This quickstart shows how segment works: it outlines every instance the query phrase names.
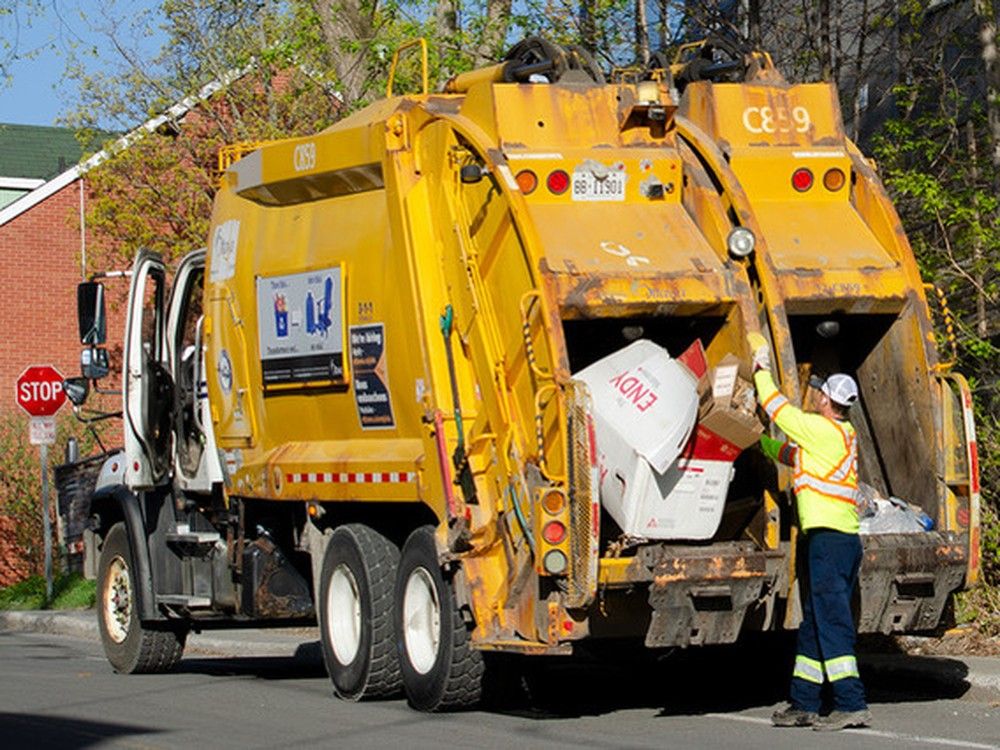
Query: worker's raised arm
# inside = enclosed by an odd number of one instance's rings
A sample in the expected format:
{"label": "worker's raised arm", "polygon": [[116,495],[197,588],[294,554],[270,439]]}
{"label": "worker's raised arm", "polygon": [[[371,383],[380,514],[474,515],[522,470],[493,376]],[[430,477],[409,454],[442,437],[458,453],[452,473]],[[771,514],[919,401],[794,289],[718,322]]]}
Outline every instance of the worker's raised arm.
{"label": "worker's raised arm", "polygon": [[775,424],[792,440],[801,445],[812,445],[814,440],[821,439],[828,427],[828,420],[818,414],[806,413],[791,403],[778,389],[769,370],[761,369],[754,374],[754,378],[758,399],[771,421]]}
{"label": "worker's raised arm", "polygon": [[814,445],[816,441],[822,440],[822,433],[828,429],[828,420],[817,414],[807,413],[792,404],[778,389],[773,380],[770,370],[770,348],[766,340],[760,333],[751,332],[747,337],[753,357],[754,380],[758,399],[771,421],[775,424],[792,440],[800,445]]}

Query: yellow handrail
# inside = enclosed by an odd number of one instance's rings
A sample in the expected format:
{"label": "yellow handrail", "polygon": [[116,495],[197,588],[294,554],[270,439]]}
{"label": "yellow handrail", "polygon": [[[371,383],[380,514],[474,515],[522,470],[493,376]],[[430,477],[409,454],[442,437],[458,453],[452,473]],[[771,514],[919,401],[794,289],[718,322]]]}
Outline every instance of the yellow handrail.
{"label": "yellow handrail", "polygon": [[400,53],[407,49],[417,45],[421,46],[422,60],[422,74],[423,94],[427,95],[429,91],[428,60],[428,46],[425,38],[422,37],[406,42],[399,47],[394,54],[390,68],[386,91],[387,98],[393,97],[393,87],[395,75]]}
{"label": "yellow handrail", "polygon": [[932,283],[924,283],[925,290],[932,290],[936,293],[945,327],[945,335],[952,351],[952,361],[938,363],[936,370],[946,372],[954,366],[958,359],[957,338],[954,331],[954,318],[949,306],[947,298],[944,292],[936,285]]}

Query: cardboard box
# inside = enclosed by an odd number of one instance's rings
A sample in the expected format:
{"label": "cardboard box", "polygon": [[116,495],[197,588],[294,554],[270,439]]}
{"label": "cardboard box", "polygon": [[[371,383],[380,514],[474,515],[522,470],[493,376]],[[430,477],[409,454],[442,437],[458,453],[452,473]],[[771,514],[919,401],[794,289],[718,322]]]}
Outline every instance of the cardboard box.
{"label": "cardboard box", "polygon": [[697,417],[698,393],[695,381],[689,371],[672,359],[667,351],[651,341],[641,339],[578,372],[574,377],[588,384],[593,399],[595,416],[602,417],[605,441],[618,440],[625,442],[657,471],[662,473],[672,464],[687,443]]}
{"label": "cardboard box", "polygon": [[664,349],[642,339],[579,372],[575,377],[586,382],[592,392],[600,478],[600,496],[602,505],[627,536],[661,540],[705,540],[713,537],[720,523],[733,472],[733,462],[744,448],[756,441],[763,428],[753,411],[745,408],[746,388],[753,404],[753,388],[738,376],[739,360],[727,356],[716,368],[709,368],[701,341],[695,341],[683,354],[672,360]]}

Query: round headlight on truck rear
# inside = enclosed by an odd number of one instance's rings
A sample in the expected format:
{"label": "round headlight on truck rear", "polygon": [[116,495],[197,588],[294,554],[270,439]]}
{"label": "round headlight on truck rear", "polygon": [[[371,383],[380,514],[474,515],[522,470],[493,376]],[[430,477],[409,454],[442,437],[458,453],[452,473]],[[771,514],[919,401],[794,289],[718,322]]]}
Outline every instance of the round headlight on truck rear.
{"label": "round headlight on truck rear", "polygon": [[755,237],[752,231],[744,227],[735,227],[729,234],[727,238],[727,247],[729,252],[732,257],[739,259],[745,258],[751,254],[755,247]]}

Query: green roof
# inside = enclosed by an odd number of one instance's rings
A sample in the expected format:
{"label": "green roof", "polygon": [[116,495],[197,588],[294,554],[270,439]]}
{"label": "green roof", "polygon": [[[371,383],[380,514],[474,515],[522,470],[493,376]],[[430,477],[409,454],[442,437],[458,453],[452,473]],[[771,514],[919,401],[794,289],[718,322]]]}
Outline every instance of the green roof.
{"label": "green roof", "polygon": [[[78,164],[85,153],[76,137],[76,130],[69,128],[8,124],[0,123],[0,177],[32,178],[48,180]],[[97,140],[95,145],[99,147],[102,140]],[[106,138],[110,134],[100,134]]]}

